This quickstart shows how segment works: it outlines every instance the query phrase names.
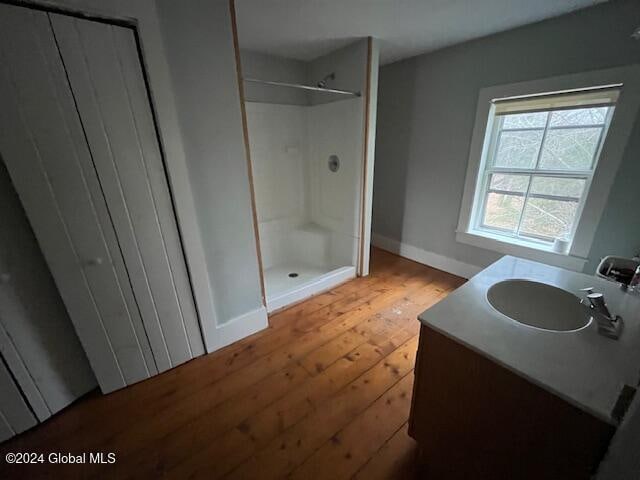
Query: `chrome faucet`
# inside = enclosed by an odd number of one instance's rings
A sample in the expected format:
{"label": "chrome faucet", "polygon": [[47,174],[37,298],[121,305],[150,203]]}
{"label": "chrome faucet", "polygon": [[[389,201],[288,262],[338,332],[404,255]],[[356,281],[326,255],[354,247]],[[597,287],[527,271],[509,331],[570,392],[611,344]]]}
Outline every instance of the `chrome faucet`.
{"label": "chrome faucet", "polygon": [[603,335],[613,339],[619,338],[624,324],[622,318],[617,315],[613,315],[610,311],[605,301],[604,294],[597,292],[591,287],[581,289],[581,292],[585,292],[588,305],[583,297],[581,304],[588,308],[597,324],[598,332]]}

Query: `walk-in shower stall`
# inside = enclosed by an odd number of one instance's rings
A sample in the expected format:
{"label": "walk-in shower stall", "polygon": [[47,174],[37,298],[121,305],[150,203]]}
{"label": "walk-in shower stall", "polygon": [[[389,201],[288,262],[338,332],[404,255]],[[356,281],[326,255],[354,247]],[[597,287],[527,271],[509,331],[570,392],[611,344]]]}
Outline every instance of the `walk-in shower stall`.
{"label": "walk-in shower stall", "polygon": [[362,235],[364,215],[363,200],[365,172],[366,89],[367,43],[362,41],[311,62],[301,62],[244,51],[242,61],[244,73],[245,103],[263,276],[267,308],[272,312],[356,276],[363,248]]}

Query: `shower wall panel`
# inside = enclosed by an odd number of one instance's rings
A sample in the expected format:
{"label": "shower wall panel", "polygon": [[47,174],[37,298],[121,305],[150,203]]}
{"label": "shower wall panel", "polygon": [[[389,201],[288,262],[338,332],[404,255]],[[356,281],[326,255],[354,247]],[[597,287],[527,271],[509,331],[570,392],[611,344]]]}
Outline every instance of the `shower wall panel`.
{"label": "shower wall panel", "polygon": [[[309,134],[310,190],[311,221],[332,231],[332,263],[339,265],[355,265],[356,261],[358,243],[363,152],[363,102],[361,98],[345,100],[308,107]],[[336,172],[329,168],[329,163],[335,154],[339,162]]]}
{"label": "shower wall panel", "polygon": [[307,174],[307,107],[301,106],[258,103],[246,103],[247,116],[257,209],[264,269],[267,269],[284,261],[284,257],[290,254],[286,239],[290,231],[308,221]]}
{"label": "shower wall panel", "polygon": [[[264,270],[283,265],[310,265],[329,269],[356,264],[361,194],[362,160],[363,106],[361,97],[312,106],[282,105],[250,102],[246,103],[251,156],[253,167],[261,248]],[[333,155],[339,159],[337,169],[331,169],[329,163]]]}

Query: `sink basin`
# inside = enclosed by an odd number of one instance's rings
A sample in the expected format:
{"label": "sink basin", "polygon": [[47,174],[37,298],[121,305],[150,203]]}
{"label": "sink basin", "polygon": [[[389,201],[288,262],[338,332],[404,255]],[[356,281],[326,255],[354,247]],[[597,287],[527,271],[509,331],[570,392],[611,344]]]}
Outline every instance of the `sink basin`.
{"label": "sink basin", "polygon": [[499,282],[491,286],[487,293],[487,300],[497,311],[518,322],[536,328],[550,331],[567,332],[579,330],[587,326],[591,322],[591,317],[587,310],[580,304],[580,299],[574,295],[564,290],[554,286],[538,282],[518,279],[512,279]]}

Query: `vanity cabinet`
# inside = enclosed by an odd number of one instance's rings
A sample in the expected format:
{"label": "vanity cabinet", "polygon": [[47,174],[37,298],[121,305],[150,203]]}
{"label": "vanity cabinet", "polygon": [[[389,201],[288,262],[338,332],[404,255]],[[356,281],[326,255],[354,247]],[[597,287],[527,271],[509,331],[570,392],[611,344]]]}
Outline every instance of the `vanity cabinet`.
{"label": "vanity cabinet", "polygon": [[415,371],[415,381],[409,425],[409,432],[419,445],[420,462],[424,472],[424,479],[511,479],[560,479],[565,480],[590,478],[605,453],[615,427],[580,409],[467,347],[423,324],[421,328]]}

